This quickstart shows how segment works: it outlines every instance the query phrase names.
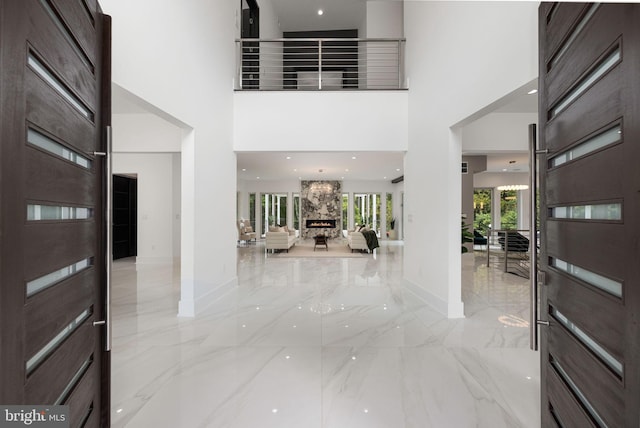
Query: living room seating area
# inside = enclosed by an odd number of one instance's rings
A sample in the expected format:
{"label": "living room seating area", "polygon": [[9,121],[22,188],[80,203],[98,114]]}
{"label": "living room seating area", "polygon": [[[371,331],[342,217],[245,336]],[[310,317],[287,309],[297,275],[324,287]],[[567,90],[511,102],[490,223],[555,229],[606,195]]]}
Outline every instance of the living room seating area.
{"label": "living room seating area", "polygon": [[360,227],[347,233],[347,244],[353,253],[354,250],[361,250],[372,251],[379,246],[377,238],[376,232],[370,229],[364,227]]}
{"label": "living room seating area", "polygon": [[289,230],[287,226],[280,227],[278,226],[270,226],[268,231],[265,236],[265,247],[266,251],[271,250],[275,253],[275,250],[284,250],[288,251],[297,241],[296,230]]}

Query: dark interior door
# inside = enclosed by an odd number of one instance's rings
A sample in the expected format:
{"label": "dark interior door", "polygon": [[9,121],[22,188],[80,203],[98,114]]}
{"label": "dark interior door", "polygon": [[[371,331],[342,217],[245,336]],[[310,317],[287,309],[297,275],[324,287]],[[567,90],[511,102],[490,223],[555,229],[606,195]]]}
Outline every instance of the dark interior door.
{"label": "dark interior door", "polygon": [[105,348],[105,327],[93,323],[104,320],[106,304],[106,279],[103,175],[105,161],[94,152],[106,152],[104,131],[109,119],[109,77],[110,19],[102,14],[96,0],[0,0],[0,133],[0,365],[2,372],[0,384],[0,404],[69,405],[71,427],[109,427],[109,355]]}
{"label": "dark interior door", "polygon": [[547,150],[540,163],[541,191],[541,269],[546,272],[546,285],[542,285],[541,316],[550,323],[541,329],[542,423],[543,427],[638,427],[640,423],[640,332],[639,328],[640,300],[639,226],[640,216],[640,81],[638,73],[640,62],[640,4],[544,3],[540,7],[540,147]]}
{"label": "dark interior door", "polygon": [[113,260],[117,259],[136,256],[137,254],[137,179],[130,177],[113,175]]}

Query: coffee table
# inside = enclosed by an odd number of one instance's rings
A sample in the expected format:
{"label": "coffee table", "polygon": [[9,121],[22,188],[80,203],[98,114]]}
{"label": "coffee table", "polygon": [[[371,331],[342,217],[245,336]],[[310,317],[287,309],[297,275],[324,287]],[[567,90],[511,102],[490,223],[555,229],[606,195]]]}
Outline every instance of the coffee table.
{"label": "coffee table", "polygon": [[316,235],[314,238],[315,241],[314,246],[314,252],[316,248],[316,246],[323,245],[325,246],[326,251],[328,251],[328,244],[327,237],[324,235]]}

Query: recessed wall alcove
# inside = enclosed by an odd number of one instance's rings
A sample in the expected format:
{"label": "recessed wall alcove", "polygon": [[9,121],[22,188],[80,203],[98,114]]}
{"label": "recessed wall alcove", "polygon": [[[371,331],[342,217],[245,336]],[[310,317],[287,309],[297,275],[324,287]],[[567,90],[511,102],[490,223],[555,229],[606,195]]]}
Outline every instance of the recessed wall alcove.
{"label": "recessed wall alcove", "polygon": [[[341,207],[342,185],[341,181],[301,181],[301,237],[305,238],[309,238],[322,233],[332,238],[339,237],[341,233],[341,215],[342,211]],[[335,222],[336,227],[307,227],[307,226],[327,224]],[[320,220],[331,220],[328,222],[320,222]]]}

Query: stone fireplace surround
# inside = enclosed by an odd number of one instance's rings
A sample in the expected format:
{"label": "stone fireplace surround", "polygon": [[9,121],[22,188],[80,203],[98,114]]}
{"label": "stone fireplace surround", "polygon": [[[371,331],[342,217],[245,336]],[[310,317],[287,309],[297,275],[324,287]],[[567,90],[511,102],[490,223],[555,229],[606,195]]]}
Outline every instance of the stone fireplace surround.
{"label": "stone fireplace surround", "polygon": [[[341,205],[342,191],[342,183],[339,181],[303,181],[301,183],[301,227],[300,236],[303,238],[312,238],[319,234],[324,234],[329,237],[333,238],[341,236],[341,229],[340,231],[342,209]],[[307,220],[330,220],[335,221],[336,227],[330,228],[318,228],[320,227],[306,228]]]}

